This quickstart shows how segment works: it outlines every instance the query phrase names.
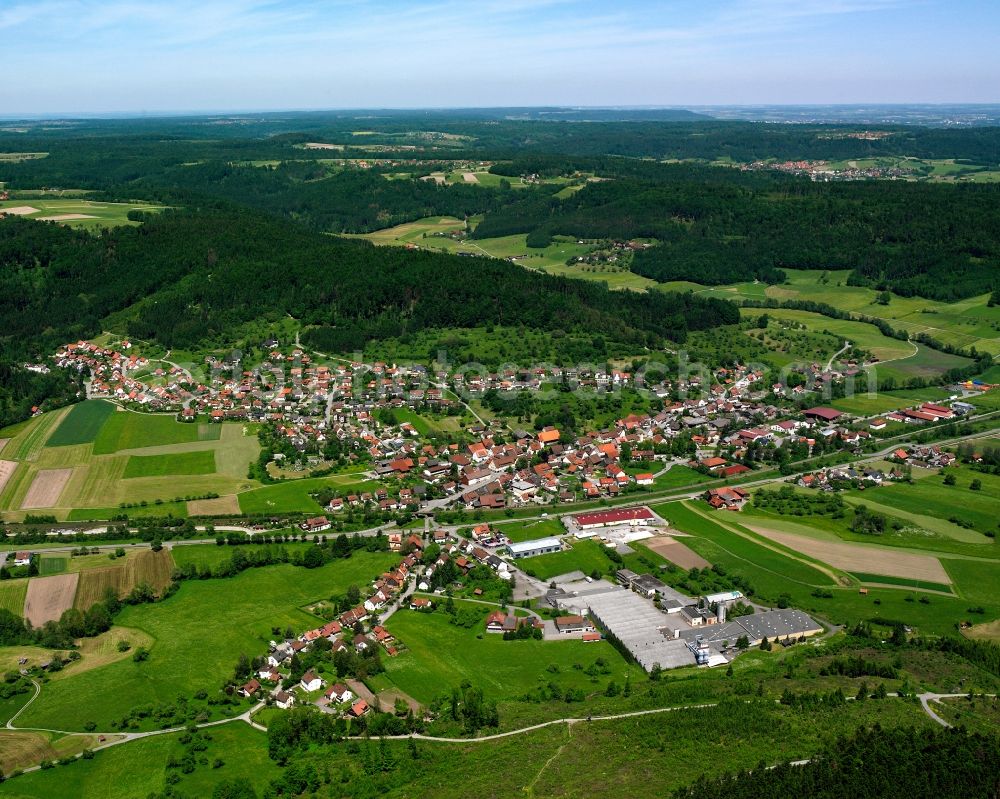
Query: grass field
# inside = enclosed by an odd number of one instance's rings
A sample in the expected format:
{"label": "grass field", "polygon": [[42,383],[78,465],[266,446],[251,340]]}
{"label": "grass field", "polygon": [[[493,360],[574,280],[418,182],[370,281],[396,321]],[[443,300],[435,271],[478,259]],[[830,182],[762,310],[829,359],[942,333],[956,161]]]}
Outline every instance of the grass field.
{"label": "grass field", "polygon": [[94,455],[110,454],[123,450],[202,441],[219,440],[223,425],[204,425],[177,422],[171,415],[142,414],[128,411],[114,413],[102,427],[94,442]]}
{"label": "grass field", "polygon": [[0,609],[5,609],[19,616],[23,616],[24,603],[28,585],[28,578],[0,581]]}
{"label": "grass field", "polygon": [[[174,563],[179,567],[192,564],[199,568],[204,567],[212,568],[228,560],[232,557],[235,548],[230,546],[219,546],[215,544],[175,544],[170,548]],[[315,546],[311,543],[291,542],[282,544],[239,545],[242,552],[249,552],[262,547],[280,547],[286,549],[289,553]]]}
{"label": "grass field", "polygon": [[50,435],[70,409],[64,408],[55,411],[51,411],[0,431],[0,438],[9,439],[0,454],[4,459],[20,461],[33,461],[37,459]]}
{"label": "grass field", "polygon": [[58,427],[49,437],[45,445],[50,447],[92,443],[107,420],[115,411],[115,406],[108,402],[101,400],[91,400],[74,405],[63,418]]}
{"label": "grass field", "polygon": [[927,388],[888,392],[880,392],[875,394],[859,393],[854,396],[835,399],[830,402],[831,406],[843,412],[860,416],[868,416],[890,412],[901,408],[910,407],[921,402],[938,402],[949,398],[950,393],[942,388]]}
{"label": "grass field", "polygon": [[213,694],[230,673],[241,652],[252,656],[265,650],[273,625],[305,630],[317,620],[297,608],[309,602],[343,592],[351,584],[364,585],[398,559],[394,554],[357,552],[348,560],[334,562],[316,569],[279,565],[248,570],[231,579],[184,582],[177,593],[162,603],[126,607],[116,619],[118,625],[142,630],[153,639],[148,662],[136,663],[129,658],[45,686],[40,698],[25,711],[23,725],[76,730],[91,719],[102,729],[137,706],[171,701],[179,694],[190,695],[202,688]]}
{"label": "grass field", "polygon": [[77,761],[67,766],[27,774],[0,785],[0,796],[45,799],[79,799],[83,797],[105,797],[109,799],[132,799],[162,793],[168,773],[176,774],[181,779],[172,787],[186,796],[210,797],[217,782],[248,776],[263,785],[280,774],[280,769],[267,756],[266,734],[243,723],[236,722],[211,729],[207,748],[199,754],[210,764],[218,758],[224,763],[217,768],[202,764],[189,774],[183,774],[178,768],[167,769],[169,759],[181,757],[185,751],[176,734],[158,736],[118,746],[96,753],[93,759]]}
{"label": "grass field", "polygon": [[0,733],[0,767],[5,772],[35,764],[43,760],[54,760],[67,756],[74,755],[96,744],[96,736],[61,736],[50,733],[34,732],[14,732],[5,730]]}
{"label": "grass field", "polygon": [[541,519],[528,521],[493,525],[493,528],[507,536],[511,542],[519,542],[553,536],[561,536],[566,535],[566,527],[557,519]]}
{"label": "grass field", "polygon": [[123,478],[127,479],[131,478],[182,475],[202,475],[216,473],[215,453],[211,450],[200,450],[191,452],[148,456],[131,455],[128,459]]}
{"label": "grass field", "polygon": [[[482,623],[470,629],[449,624],[449,616],[442,611],[430,614],[402,611],[393,615],[386,625],[393,635],[406,644],[407,652],[385,661],[387,675],[401,690],[426,704],[466,680],[483,689],[484,693],[497,699],[512,699],[551,679],[565,688],[581,687],[592,691],[589,677],[572,666],[577,662],[588,665],[601,656],[609,663],[616,680],[621,681],[627,672],[636,680],[643,676],[638,667],[628,665],[614,648],[605,642],[587,643],[580,641],[503,641],[502,636],[483,632],[490,607],[464,604],[482,612]],[[553,664],[558,668],[553,671],[548,668]]]}
{"label": "grass field", "polygon": [[360,480],[350,475],[335,475],[321,478],[306,478],[278,483],[240,493],[238,497],[240,510],[246,514],[261,514],[287,512],[310,512],[322,510],[311,494],[324,486],[330,486],[339,491],[346,492],[371,490],[377,486],[377,482]]}
{"label": "grass field", "polygon": [[139,224],[128,220],[127,215],[132,210],[151,212],[163,210],[164,207],[145,203],[112,203],[92,201],[83,198],[61,199],[33,199],[25,199],[0,201],[0,209],[7,208],[32,209],[31,213],[18,213],[23,218],[59,222],[70,226],[90,229]]}
{"label": "grass field", "polygon": [[571,540],[571,549],[559,552],[521,559],[517,562],[519,567],[543,580],[549,580],[554,577],[574,571],[580,571],[587,575],[597,571],[603,574],[614,566],[605,553],[603,545],[593,540]]}

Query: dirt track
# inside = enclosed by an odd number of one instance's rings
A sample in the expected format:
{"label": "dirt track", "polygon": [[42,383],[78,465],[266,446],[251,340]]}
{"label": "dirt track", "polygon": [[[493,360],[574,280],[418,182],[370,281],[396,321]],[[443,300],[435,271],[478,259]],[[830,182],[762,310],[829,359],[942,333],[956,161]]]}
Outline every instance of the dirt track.
{"label": "dirt track", "polygon": [[73,472],[72,468],[41,470],[36,474],[28,491],[21,505],[21,509],[51,508],[55,507],[62,492]]}
{"label": "dirt track", "polygon": [[949,576],[937,558],[897,551],[890,547],[882,548],[858,544],[820,540],[794,534],[774,531],[763,525],[746,525],[746,527],[776,542],[845,571],[885,575],[946,584],[952,583]]}
{"label": "dirt track", "polygon": [[79,576],[77,572],[65,574],[30,578],[25,601],[24,614],[34,627],[38,627],[51,620],[58,620],[64,611],[73,606]]}

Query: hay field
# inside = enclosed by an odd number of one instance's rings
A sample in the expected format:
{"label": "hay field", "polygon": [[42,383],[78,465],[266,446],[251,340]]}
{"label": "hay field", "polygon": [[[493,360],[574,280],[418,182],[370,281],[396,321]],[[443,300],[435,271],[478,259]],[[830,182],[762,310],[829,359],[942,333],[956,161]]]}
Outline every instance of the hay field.
{"label": "hay field", "polygon": [[937,558],[868,545],[828,541],[776,531],[762,524],[744,524],[747,528],[785,546],[845,571],[884,575],[949,585],[952,580]]}
{"label": "hay field", "polygon": [[58,620],[64,611],[72,607],[80,575],[74,572],[55,576],[33,578],[29,581],[24,608],[24,615],[34,626],[38,627],[51,620]]}
{"label": "hay field", "polygon": [[642,542],[647,548],[683,569],[700,568],[709,568],[713,565],[675,538],[658,536],[651,539],[647,539]]}
{"label": "hay field", "polygon": [[21,504],[21,509],[51,508],[57,506],[59,498],[73,473],[73,468],[57,469],[41,470],[37,472],[25,497]]}
{"label": "hay field", "polygon": [[115,590],[119,597],[126,595],[136,586],[142,583],[148,583],[155,591],[160,592],[169,584],[174,565],[168,549],[164,549],[159,552],[145,549],[140,551],[130,552],[126,560],[107,567],[91,569],[81,572],[79,584],[75,599],[74,606],[81,610],[85,610],[95,603],[102,600],[109,588]]}
{"label": "hay field", "polygon": [[8,610],[18,616],[23,615],[26,594],[29,580],[27,577],[22,579],[8,580],[0,582],[0,609]]}
{"label": "hay field", "polygon": [[145,203],[118,203],[100,202],[77,197],[65,199],[32,199],[30,207],[25,205],[23,200],[14,200],[0,201],[0,213],[16,213],[23,218],[34,219],[40,221],[55,221],[88,228],[108,227],[139,224],[128,219],[128,213],[133,210],[148,212],[162,211],[166,207]]}

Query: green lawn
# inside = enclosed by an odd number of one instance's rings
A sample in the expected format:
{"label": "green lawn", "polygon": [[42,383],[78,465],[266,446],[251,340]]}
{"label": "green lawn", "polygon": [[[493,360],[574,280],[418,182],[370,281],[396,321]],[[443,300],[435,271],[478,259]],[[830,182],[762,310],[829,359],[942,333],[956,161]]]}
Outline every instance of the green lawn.
{"label": "green lawn", "polygon": [[48,555],[40,558],[39,563],[39,575],[44,576],[62,573],[66,571],[69,562],[69,558],[65,556],[55,555]]}
{"label": "green lawn", "polygon": [[341,493],[369,491],[378,486],[377,482],[360,480],[350,475],[334,475],[328,477],[288,480],[241,493],[238,498],[241,512],[245,514],[257,514],[303,512],[317,512],[322,509],[310,494],[325,486],[330,486]]}
{"label": "green lawn", "polygon": [[213,441],[221,438],[222,424],[205,425],[177,422],[172,415],[144,414],[126,411],[115,413],[109,417],[96,437],[94,444],[94,455],[110,454],[121,450],[202,441]]}
{"label": "green lawn", "polygon": [[518,567],[543,580],[549,580],[559,575],[578,570],[588,575],[595,570],[603,574],[609,571],[614,565],[604,552],[604,546],[596,541],[568,539],[571,549],[560,552],[521,559],[517,561]]}
{"label": "green lawn", "polygon": [[[93,759],[76,761],[68,765],[23,775],[0,785],[0,795],[28,799],[84,799],[88,797],[101,797],[105,799],[133,799],[163,793],[168,773],[177,774],[181,779],[172,787],[185,796],[210,797],[216,783],[246,776],[260,787],[280,774],[280,768],[267,757],[267,735],[239,721],[206,730],[211,739],[206,749],[198,755],[207,758],[208,765],[198,765],[191,774],[183,774],[179,768],[167,768],[168,759],[182,757],[186,749],[179,741],[180,734],[161,735],[117,746],[95,753]],[[224,763],[217,769],[211,765],[217,758]]]}
{"label": "green lawn", "polygon": [[503,533],[512,542],[519,542],[552,536],[562,536],[566,534],[566,527],[557,519],[547,518],[542,519],[493,525],[493,529]]}
{"label": "green lawn", "polygon": [[[536,686],[552,680],[565,688],[581,687],[592,690],[589,676],[572,667],[575,662],[588,666],[600,657],[608,662],[619,683],[627,671],[634,680],[641,679],[643,673],[637,667],[628,665],[617,651],[607,642],[587,643],[580,641],[503,641],[500,634],[485,633],[485,620],[491,608],[457,602],[459,607],[482,608],[482,622],[471,629],[449,624],[449,616],[443,610],[431,614],[403,611],[394,614],[385,625],[408,649],[395,658],[384,658],[387,675],[400,689],[426,704],[467,680],[483,690],[486,695],[496,699],[514,699]],[[548,670],[554,663],[556,670]]]}
{"label": "green lawn", "polygon": [[59,426],[49,437],[46,446],[50,447],[90,443],[94,441],[106,421],[115,411],[115,406],[108,402],[101,400],[91,400],[74,405],[63,419]]}
{"label": "green lawn", "polygon": [[211,474],[216,471],[215,451],[209,450],[203,450],[190,452],[147,456],[133,455],[129,457],[123,477],[126,479],[130,478],[175,475],[192,475]]}
{"label": "green lawn", "polygon": [[252,656],[264,653],[274,625],[305,630],[317,620],[297,608],[311,601],[343,592],[351,584],[365,585],[397,559],[394,554],[357,552],[348,560],[338,561],[311,570],[284,564],[249,570],[229,579],[185,582],[174,596],[159,604],[126,607],[115,623],[144,630],[155,639],[148,662],[137,663],[127,659],[46,685],[39,699],[30,706],[21,722],[27,726],[80,730],[91,719],[102,730],[137,706],[172,701],[178,694],[191,695],[202,688],[214,695],[242,652]]}

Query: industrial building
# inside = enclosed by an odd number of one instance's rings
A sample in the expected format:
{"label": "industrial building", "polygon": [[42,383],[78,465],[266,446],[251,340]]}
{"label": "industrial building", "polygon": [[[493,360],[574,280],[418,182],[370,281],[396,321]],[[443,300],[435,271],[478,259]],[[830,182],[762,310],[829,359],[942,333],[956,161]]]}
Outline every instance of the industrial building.
{"label": "industrial building", "polygon": [[513,559],[519,559],[562,551],[562,545],[560,540],[555,537],[547,537],[539,539],[509,544],[508,548]]}
{"label": "industrial building", "polygon": [[624,508],[605,511],[578,514],[572,517],[580,531],[594,530],[605,527],[618,525],[641,526],[654,524],[658,519],[649,508],[640,507],[638,508]]}

